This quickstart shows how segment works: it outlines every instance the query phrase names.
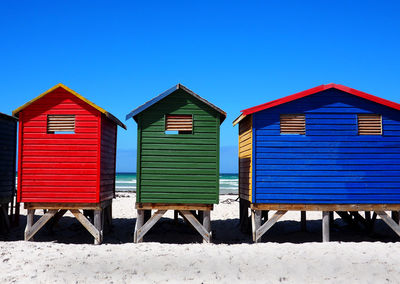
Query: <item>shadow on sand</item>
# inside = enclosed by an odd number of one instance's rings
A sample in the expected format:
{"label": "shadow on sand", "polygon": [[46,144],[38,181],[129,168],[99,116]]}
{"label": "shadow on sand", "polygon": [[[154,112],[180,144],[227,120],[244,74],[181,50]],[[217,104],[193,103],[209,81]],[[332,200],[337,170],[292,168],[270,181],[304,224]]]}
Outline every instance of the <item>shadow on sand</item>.
{"label": "shadow on sand", "polygon": [[[331,241],[350,242],[398,242],[399,238],[382,220],[378,219],[375,224],[373,232],[369,232],[360,225],[349,225],[341,219],[337,218],[331,228]],[[307,231],[303,232],[300,228],[300,222],[294,221],[282,221],[275,224],[262,238],[262,242],[291,243],[321,242],[322,230],[321,220],[309,220],[307,223]],[[144,242],[152,242],[178,244],[199,243],[203,242],[200,235],[189,225],[184,222],[182,218],[176,223],[173,219],[163,218],[145,235]],[[36,242],[53,242],[71,244],[93,244],[93,238],[79,222],[75,218],[66,216],[62,218],[58,224],[51,230],[45,227],[36,234],[34,238]],[[215,220],[211,222],[213,233],[213,244],[229,244],[252,243],[250,234],[242,233],[239,229],[239,219],[229,219],[225,220]],[[112,244],[133,243],[133,233],[136,219],[114,218],[112,228],[104,233],[104,244]],[[0,235],[0,240],[7,241],[18,241],[23,240],[24,230],[26,223],[26,216],[20,216],[20,222],[18,227],[12,228],[10,233],[5,235]]]}

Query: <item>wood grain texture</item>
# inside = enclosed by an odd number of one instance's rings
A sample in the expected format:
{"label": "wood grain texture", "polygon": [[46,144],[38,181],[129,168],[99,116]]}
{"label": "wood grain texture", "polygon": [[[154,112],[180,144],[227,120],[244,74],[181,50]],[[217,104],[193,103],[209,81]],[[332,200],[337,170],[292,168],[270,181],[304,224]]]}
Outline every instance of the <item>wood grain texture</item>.
{"label": "wood grain texture", "polygon": [[358,134],[361,135],[382,135],[382,116],[379,114],[359,114],[357,115],[358,125]]}
{"label": "wood grain texture", "polygon": [[[219,133],[220,115],[212,108],[190,95],[179,89],[142,112],[136,117],[138,122],[137,179],[137,202],[144,203],[218,204],[219,186]],[[164,119],[168,116],[175,117],[192,117],[192,134],[165,134],[167,123]],[[187,126],[191,123],[187,121],[181,125]]]}
{"label": "wood grain texture", "polygon": [[[95,204],[114,197],[116,130],[116,124],[104,114],[83,100],[63,88],[56,88],[44,96],[30,103],[19,112],[20,122],[20,137],[19,180],[18,189],[20,202],[83,204],[91,203]],[[74,131],[74,134],[58,134],[62,131]]]}
{"label": "wood grain texture", "polygon": [[17,121],[6,116],[0,115],[0,181],[0,200],[2,200],[2,203],[7,203],[11,201],[14,192],[15,184],[15,175],[16,153]]}
{"label": "wood grain texture", "polygon": [[[335,89],[330,89],[317,94],[261,111],[253,114],[253,137],[255,146],[253,161],[253,202],[260,204],[279,204],[292,204],[301,210],[304,204],[337,204],[341,206],[345,204],[360,204],[360,208],[376,204],[400,204],[400,160],[398,156],[400,148],[400,112],[382,105],[346,93]],[[297,135],[281,134],[280,130],[281,114],[300,113],[305,114],[306,135]],[[358,135],[358,116],[363,116],[365,123],[360,124],[375,128],[378,114],[382,121],[382,135]]]}
{"label": "wood grain texture", "polygon": [[250,208],[256,210],[277,210],[300,211],[373,211],[378,210],[391,211],[400,210],[400,204],[311,204],[279,203],[262,203],[256,204],[252,203],[254,204],[250,204]]}
{"label": "wood grain texture", "polygon": [[239,122],[239,194],[240,198],[251,201],[252,199],[252,158],[253,160],[252,153],[253,136],[252,131],[252,115],[245,118]]}

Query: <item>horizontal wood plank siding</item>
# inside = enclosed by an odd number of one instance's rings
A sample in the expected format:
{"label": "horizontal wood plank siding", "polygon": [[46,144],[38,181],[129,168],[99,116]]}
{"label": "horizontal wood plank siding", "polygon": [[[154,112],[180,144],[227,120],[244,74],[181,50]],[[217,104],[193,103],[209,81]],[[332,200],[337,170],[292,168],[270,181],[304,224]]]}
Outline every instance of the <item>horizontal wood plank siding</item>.
{"label": "horizontal wood plank siding", "polygon": [[[175,92],[138,115],[138,188],[137,201],[144,203],[190,203],[213,204],[218,203],[219,187],[219,169],[218,164],[219,142],[218,136],[219,132],[219,116],[216,111],[181,90]],[[165,134],[165,115],[193,115],[193,134]]]}
{"label": "horizontal wood plank siding", "polygon": [[15,187],[15,176],[16,170],[15,166],[16,160],[16,141],[17,121],[10,118],[4,117],[0,115],[0,178],[0,202],[6,203],[10,202],[12,197],[13,191]]}
{"label": "horizontal wood plank siding", "polygon": [[117,126],[108,119],[102,116],[102,124],[101,129],[102,133],[101,138],[101,161],[100,188],[100,201],[111,199],[114,197],[115,189],[115,164],[116,146],[116,142]]}
{"label": "horizontal wood plank siding", "polygon": [[251,201],[252,199],[252,150],[253,150],[252,146],[253,142],[252,135],[252,116],[248,116],[240,122],[239,125],[239,194],[240,198]]}
{"label": "horizontal wood plank siding", "polygon": [[[257,146],[255,150],[256,176],[253,186],[253,193],[255,193],[255,203],[296,203],[311,204],[326,203],[331,204],[400,203],[400,112],[392,109],[343,92],[338,90],[331,89],[317,94],[253,114],[254,138]],[[281,135],[279,125],[281,113],[304,113],[306,122],[306,135]],[[357,116],[361,114],[380,114],[382,118],[382,135],[358,135],[358,127]]]}
{"label": "horizontal wood plank siding", "polygon": [[[20,126],[23,132],[21,144],[21,181],[19,188],[21,202],[49,202],[92,203],[96,202],[96,190],[98,182],[97,174],[98,166],[98,121],[100,113],[62,88],[58,88],[44,97],[36,101],[24,109],[20,114]],[[75,115],[75,134],[47,134],[47,115]]]}

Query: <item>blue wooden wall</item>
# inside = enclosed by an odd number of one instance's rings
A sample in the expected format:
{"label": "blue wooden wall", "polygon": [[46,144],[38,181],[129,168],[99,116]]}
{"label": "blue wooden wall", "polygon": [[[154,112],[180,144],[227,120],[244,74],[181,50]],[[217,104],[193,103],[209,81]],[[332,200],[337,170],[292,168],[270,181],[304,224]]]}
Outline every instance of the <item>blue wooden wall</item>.
{"label": "blue wooden wall", "polygon": [[[308,204],[329,203],[333,204],[364,203],[400,203],[400,111],[395,110],[335,89],[330,89],[304,98],[253,114],[253,203],[301,203]],[[357,117],[358,113],[373,113],[382,115],[383,135],[357,135]],[[291,113],[304,113],[306,118],[306,135],[300,135],[280,134],[280,114],[289,114]]]}

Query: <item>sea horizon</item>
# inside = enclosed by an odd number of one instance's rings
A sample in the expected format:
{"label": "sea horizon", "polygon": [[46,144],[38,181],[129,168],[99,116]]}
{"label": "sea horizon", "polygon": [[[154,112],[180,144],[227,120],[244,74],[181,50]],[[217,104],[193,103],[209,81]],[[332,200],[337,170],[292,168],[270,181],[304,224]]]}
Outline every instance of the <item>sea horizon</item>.
{"label": "sea horizon", "polygon": [[[116,172],[116,192],[136,192],[136,172]],[[220,173],[220,194],[238,194],[238,173]]]}

